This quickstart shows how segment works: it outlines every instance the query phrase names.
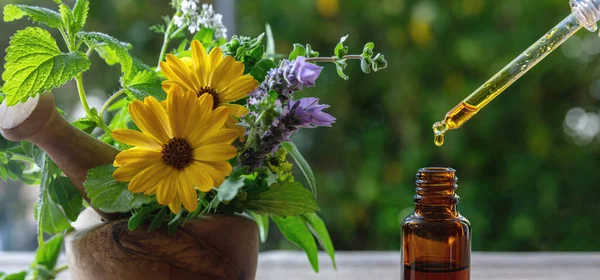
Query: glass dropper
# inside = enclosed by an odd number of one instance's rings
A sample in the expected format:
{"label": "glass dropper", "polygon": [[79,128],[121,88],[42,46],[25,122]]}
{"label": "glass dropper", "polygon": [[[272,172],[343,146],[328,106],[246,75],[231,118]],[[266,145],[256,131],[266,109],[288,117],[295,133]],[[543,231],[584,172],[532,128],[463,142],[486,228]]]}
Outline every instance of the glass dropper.
{"label": "glass dropper", "polygon": [[457,129],[460,127],[480,110],[495,98],[513,83],[559,46],[583,27],[593,32],[597,30],[597,23],[600,18],[600,0],[570,0],[571,9],[572,13],[502,69],[486,82],[447,113],[443,121],[437,122],[433,125],[434,137],[434,141],[437,146],[441,146],[444,142],[444,135],[448,130]]}

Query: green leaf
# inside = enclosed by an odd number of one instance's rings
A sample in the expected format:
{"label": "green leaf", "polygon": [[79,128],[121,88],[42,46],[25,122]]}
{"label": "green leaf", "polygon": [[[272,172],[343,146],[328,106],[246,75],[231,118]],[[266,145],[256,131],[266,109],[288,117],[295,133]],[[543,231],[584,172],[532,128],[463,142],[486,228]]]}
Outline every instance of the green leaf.
{"label": "green leaf", "polygon": [[149,205],[144,207],[143,207],[136,212],[129,218],[128,223],[128,228],[130,231],[134,231],[136,229],[145,221],[149,214],[156,210],[158,206]]}
{"label": "green leaf", "polygon": [[306,54],[306,49],[303,45],[295,43],[293,46],[294,47],[292,51],[289,56],[289,60],[294,60],[299,56],[305,56]]}
{"label": "green leaf", "polygon": [[262,215],[252,212],[251,213],[251,214],[257,224],[259,229],[260,239],[263,244],[266,240],[268,236],[269,228],[269,217],[266,215]]}
{"label": "green leaf", "polygon": [[332,261],[334,269],[338,269],[335,260],[335,250],[329,234],[325,224],[314,212],[309,214],[305,214],[301,216],[307,223],[309,229],[317,240],[319,244],[327,253],[330,257]]}
{"label": "green leaf", "polygon": [[22,272],[12,273],[14,274],[3,275],[0,279],[1,280],[25,280],[27,273],[26,271],[20,271]]}
{"label": "green leaf", "polygon": [[346,64],[345,60],[339,60],[335,62],[337,72],[339,76],[345,80],[348,80],[349,78],[349,76],[348,76],[343,72],[346,66]]}
{"label": "green leaf", "polygon": [[105,62],[107,65],[112,66],[118,63],[119,63],[119,57],[118,57],[116,52],[110,47],[106,45],[102,45],[94,47],[94,49],[98,54]]}
{"label": "green leaf", "polygon": [[7,50],[5,70],[1,78],[6,82],[2,89],[6,96],[6,101],[9,106],[16,105],[19,101],[24,102],[30,97],[34,97],[38,94],[50,89],[55,88],[63,84],[77,75],[89,69],[90,65],[90,61],[83,52],[61,53],[54,38],[46,31],[40,28],[29,27],[19,31],[11,38],[10,45]]}
{"label": "green leaf", "polygon": [[371,66],[368,60],[367,62],[367,58],[362,57],[361,60],[360,66],[362,71],[367,74],[371,73]]}
{"label": "green leaf", "polygon": [[260,45],[251,52],[250,56],[256,60],[254,61],[260,61],[262,58],[264,54],[264,49],[265,49],[263,45]]}
{"label": "green leaf", "polygon": [[317,191],[316,182],[313,171],[308,163],[304,158],[298,149],[296,145],[292,142],[283,142],[282,146],[289,154],[294,160],[306,179],[310,190],[314,196],[315,199],[317,199]]}
{"label": "green leaf", "polygon": [[[70,36],[74,36],[77,31],[76,27],[77,27],[76,23],[75,18],[70,8],[61,2],[59,5],[59,12],[61,16],[63,23],[64,28],[67,29],[67,35]],[[71,41],[74,38],[70,37]]]}
{"label": "green leaf", "polygon": [[343,44],[348,37],[350,35],[346,35],[346,36],[341,37],[340,41],[336,46],[334,50],[335,55],[339,58],[342,59],[348,52],[348,47]]}
{"label": "green leaf", "polygon": [[[5,98],[5,96],[0,90],[0,103],[2,103]],[[0,89],[1,91],[1,86]]]}
{"label": "green leaf", "polygon": [[55,11],[45,8],[41,7],[24,5],[13,4],[9,4],[4,7],[4,21],[7,22],[17,20],[24,16],[28,16],[32,21],[42,23],[46,25],[51,28],[62,28],[63,26],[61,15]]}
{"label": "green leaf", "polygon": [[43,232],[50,234],[56,234],[68,229],[72,228],[67,217],[58,206],[57,204],[50,199],[49,193],[48,189],[52,179],[52,174],[50,174],[50,168],[51,162],[47,157],[44,161],[43,167],[42,178],[40,188],[40,193],[35,208],[34,215],[36,219],[38,227],[38,242],[41,247],[44,243],[43,236]]}
{"label": "green leaf", "polygon": [[65,177],[59,177],[54,179],[49,186],[49,190],[50,198],[60,206],[65,214],[71,221],[75,221],[79,215],[81,211],[82,207],[82,198],[80,194],[75,187],[69,178]]}
{"label": "green leaf", "polygon": [[63,238],[63,234],[57,234],[45,242],[44,246],[37,249],[36,254],[35,263],[38,265],[44,265],[47,269],[52,270],[55,268],[58,258],[60,254],[60,250],[62,246]]}
{"label": "green leaf", "polygon": [[267,191],[260,193],[257,197],[247,201],[244,206],[247,209],[255,212],[259,214],[270,215],[291,216],[313,212],[319,210],[319,208],[311,192],[305,188],[298,182],[287,183],[287,182],[282,184],[272,184]]}
{"label": "green leaf", "polygon": [[162,88],[161,81],[158,77],[154,71],[146,71],[148,70],[138,72],[133,79],[124,85],[126,92],[129,96],[138,100],[144,100],[147,96],[152,96],[159,101],[166,100],[166,94]]}
{"label": "green leaf", "polygon": [[193,40],[197,40],[201,42],[205,47],[210,45],[212,43],[214,35],[214,31],[212,29],[203,27],[194,35]]}
{"label": "green leaf", "polygon": [[265,77],[270,69],[275,68],[278,66],[272,60],[268,59],[264,58],[266,59],[262,59],[251,69],[250,73],[259,83],[263,81],[264,81]]}
{"label": "green leaf", "polygon": [[95,128],[96,128],[97,124],[96,122],[87,118],[80,118],[80,119],[72,123],[75,127],[89,134],[91,134]]}
{"label": "green leaf", "polygon": [[155,230],[161,226],[164,221],[166,216],[167,216],[169,209],[168,207],[162,207],[162,208],[156,215],[153,219],[148,228],[148,232],[151,232]]}
{"label": "green leaf", "polygon": [[217,196],[220,201],[230,201],[237,196],[239,189],[244,186],[244,182],[245,176],[229,176],[219,187],[217,192]]}
{"label": "green leaf", "polygon": [[138,208],[144,204],[152,202],[154,198],[150,196],[147,196],[142,193],[133,193],[128,190],[128,183],[118,182],[114,179],[113,174],[116,169],[112,164],[108,164],[89,169],[87,179],[84,183],[84,186],[91,201],[91,205],[107,213],[122,212],[126,212]]}
{"label": "green leaf", "polygon": [[305,251],[314,271],[319,272],[318,253],[317,245],[312,235],[307,226],[301,218],[296,216],[291,216],[289,217],[271,217],[276,224],[283,235],[291,242],[301,248]]}
{"label": "green leaf", "polygon": [[0,178],[1,180],[6,182],[8,178],[8,171],[5,166],[1,165],[0,166]]}
{"label": "green leaf", "polygon": [[266,31],[267,42],[266,53],[268,57],[274,57],[275,55],[275,43],[274,38],[270,24],[267,23],[265,27]]}
{"label": "green leaf", "polygon": [[128,51],[131,47],[131,45],[127,43],[122,42],[113,37],[103,33],[97,32],[80,32],[77,34],[91,46],[104,44],[113,51],[114,51],[117,57],[122,69],[122,73],[125,81],[129,81],[132,68],[133,62],[132,58]]}
{"label": "green leaf", "polygon": [[87,17],[89,10],[89,1],[87,0],[77,0],[73,8],[73,12],[75,23],[74,21],[75,27],[75,31],[77,32],[81,30],[84,26],[86,22]]}

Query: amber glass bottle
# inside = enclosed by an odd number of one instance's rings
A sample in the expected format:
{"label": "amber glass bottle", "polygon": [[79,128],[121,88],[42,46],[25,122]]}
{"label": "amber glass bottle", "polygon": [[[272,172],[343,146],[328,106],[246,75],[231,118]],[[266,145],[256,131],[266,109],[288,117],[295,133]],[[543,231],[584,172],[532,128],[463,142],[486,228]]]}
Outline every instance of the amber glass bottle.
{"label": "amber glass bottle", "polygon": [[456,170],[450,168],[422,168],[417,172],[415,203],[415,211],[403,220],[402,225],[402,279],[407,280],[470,280],[470,251],[471,229],[469,221],[458,213],[457,208],[459,198],[455,193],[457,186]]}

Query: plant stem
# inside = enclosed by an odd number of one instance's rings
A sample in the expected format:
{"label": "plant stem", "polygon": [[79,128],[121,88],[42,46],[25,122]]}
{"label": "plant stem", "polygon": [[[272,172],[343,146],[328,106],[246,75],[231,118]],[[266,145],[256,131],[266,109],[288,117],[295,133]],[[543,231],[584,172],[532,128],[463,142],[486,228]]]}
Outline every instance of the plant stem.
{"label": "plant stem", "polygon": [[248,135],[249,136],[243,148],[242,152],[246,151],[249,147],[254,137],[251,137],[254,133],[256,126],[256,124],[260,122],[266,114],[267,111],[262,111],[255,121],[253,126],[252,126]]}
{"label": "plant stem", "polygon": [[[308,58],[307,57],[306,62],[335,62],[339,60],[341,60],[337,57],[333,56],[331,57],[318,57]],[[355,59],[357,60],[362,58],[362,56],[360,55],[347,55],[342,58],[344,59]]]}
{"label": "plant stem", "polygon": [[89,48],[87,52],[86,51],[86,56],[89,57],[90,57],[93,51],[97,45],[91,45],[93,46],[89,46]]}
{"label": "plant stem", "polygon": [[62,264],[64,265],[58,266],[58,267],[54,269],[54,275],[58,275],[61,272],[67,269],[68,269],[68,265],[66,264]]}
{"label": "plant stem", "polygon": [[180,27],[170,35],[170,40],[175,38],[175,36],[176,36],[185,29],[185,27],[187,26],[183,25]]}
{"label": "plant stem", "polygon": [[117,98],[123,94],[125,90],[123,89],[121,89],[110,97],[109,98],[103,105],[99,113],[99,117],[102,121],[104,118],[104,114],[110,104],[111,103]]}
{"label": "plant stem", "polygon": [[[159,55],[157,64],[156,68],[156,72],[160,70],[160,63],[163,59],[166,53],[167,48],[169,43],[171,39],[170,35],[172,30],[174,26],[174,20],[171,18],[168,25],[164,35],[163,45],[162,46],[161,51]],[[179,16],[179,12],[178,10],[174,16]]]}
{"label": "plant stem", "polygon": [[69,39],[67,35],[63,29],[61,28],[59,28],[59,30],[62,36],[69,51],[70,52],[72,51],[71,46],[70,40]]}
{"label": "plant stem", "polygon": [[25,162],[28,163],[34,163],[34,160],[31,158],[27,156],[18,154],[12,154],[11,158],[9,159],[14,160]]}
{"label": "plant stem", "polygon": [[95,121],[98,127],[100,127],[105,133],[110,134],[111,134],[111,130],[104,124],[103,120],[96,115],[92,113],[90,108],[87,102],[87,100],[83,84],[82,74],[78,74],[76,78],[77,87],[82,105],[87,115],[90,119]]}

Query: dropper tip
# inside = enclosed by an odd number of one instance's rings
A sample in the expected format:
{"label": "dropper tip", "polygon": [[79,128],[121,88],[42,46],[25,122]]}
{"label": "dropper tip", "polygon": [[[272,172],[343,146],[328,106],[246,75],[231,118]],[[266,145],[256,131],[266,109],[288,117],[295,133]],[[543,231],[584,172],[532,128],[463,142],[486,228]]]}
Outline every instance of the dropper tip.
{"label": "dropper tip", "polygon": [[442,146],[444,142],[444,135],[447,130],[448,130],[448,125],[444,122],[446,121],[441,121],[435,123],[432,128],[434,133],[434,142],[437,147]]}

